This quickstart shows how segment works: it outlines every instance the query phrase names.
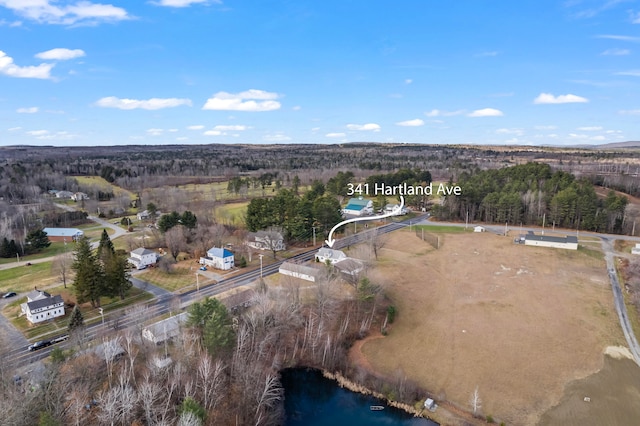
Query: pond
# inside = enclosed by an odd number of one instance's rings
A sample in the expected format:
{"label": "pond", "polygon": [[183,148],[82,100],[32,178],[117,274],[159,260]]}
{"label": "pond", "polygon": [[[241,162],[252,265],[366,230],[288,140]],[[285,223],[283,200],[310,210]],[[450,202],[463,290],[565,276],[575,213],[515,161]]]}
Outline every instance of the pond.
{"label": "pond", "polygon": [[[352,392],[343,388],[339,387],[337,383],[324,377],[320,371],[313,369],[288,369],[281,372],[281,378],[285,391],[285,426],[317,426],[328,425],[333,426],[345,424],[352,426],[377,425],[393,425],[430,426],[438,424],[422,418],[417,418],[397,408],[388,406],[383,402],[373,397]],[[384,410],[372,411],[370,406],[383,406]]]}

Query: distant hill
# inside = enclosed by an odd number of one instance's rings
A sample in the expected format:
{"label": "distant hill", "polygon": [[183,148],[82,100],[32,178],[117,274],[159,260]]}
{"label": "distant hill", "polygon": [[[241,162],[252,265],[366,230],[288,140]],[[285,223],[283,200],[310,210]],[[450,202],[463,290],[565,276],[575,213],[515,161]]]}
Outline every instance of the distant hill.
{"label": "distant hill", "polygon": [[597,145],[586,146],[586,148],[597,149],[618,149],[622,148],[623,149],[640,148],[640,141],[629,141],[625,142],[620,142],[612,143]]}

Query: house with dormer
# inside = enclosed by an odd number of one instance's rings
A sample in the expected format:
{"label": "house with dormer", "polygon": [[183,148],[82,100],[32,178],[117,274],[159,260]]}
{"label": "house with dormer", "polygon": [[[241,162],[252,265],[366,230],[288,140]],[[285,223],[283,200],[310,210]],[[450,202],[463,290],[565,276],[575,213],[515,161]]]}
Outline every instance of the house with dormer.
{"label": "house with dormer", "polygon": [[347,259],[346,254],[340,250],[336,250],[325,247],[321,247],[314,257],[317,262],[326,263],[328,260],[332,265],[342,260]]}
{"label": "house with dormer", "polygon": [[64,316],[65,313],[64,302],[60,295],[52,296],[45,291],[36,289],[28,293],[26,303],[21,304],[22,315],[25,315],[28,321],[34,324],[46,321],[57,317]]}
{"label": "house with dormer", "polygon": [[158,257],[157,253],[151,250],[141,247],[130,252],[130,256],[127,261],[134,266],[138,270],[144,269],[151,265],[155,265]]}

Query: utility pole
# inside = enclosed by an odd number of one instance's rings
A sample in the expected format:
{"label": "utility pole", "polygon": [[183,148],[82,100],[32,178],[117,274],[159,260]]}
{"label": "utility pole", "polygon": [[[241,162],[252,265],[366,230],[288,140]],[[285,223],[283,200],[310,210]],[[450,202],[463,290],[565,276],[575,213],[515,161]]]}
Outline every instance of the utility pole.
{"label": "utility pole", "polygon": [[262,282],[263,274],[263,254],[259,254],[260,262],[260,279]]}
{"label": "utility pole", "polygon": [[467,208],[466,214],[465,229],[466,231],[467,229],[469,217],[469,212]]}
{"label": "utility pole", "polygon": [[200,273],[196,272],[196,278],[197,292],[199,292],[199,274]]}
{"label": "utility pole", "polygon": [[101,307],[99,308],[98,309],[100,314],[102,318],[102,325],[104,325],[104,315],[103,308]]}
{"label": "utility pole", "polygon": [[542,232],[542,235],[544,235],[544,230],[546,218],[546,212],[543,216]]}
{"label": "utility pole", "polygon": [[316,243],[316,227],[314,226],[312,227],[313,231],[313,244],[315,247]]}

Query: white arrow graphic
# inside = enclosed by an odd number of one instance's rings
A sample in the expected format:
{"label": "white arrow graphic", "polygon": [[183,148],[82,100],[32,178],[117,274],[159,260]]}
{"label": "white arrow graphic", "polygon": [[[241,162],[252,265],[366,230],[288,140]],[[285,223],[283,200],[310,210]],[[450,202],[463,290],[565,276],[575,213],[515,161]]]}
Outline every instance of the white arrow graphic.
{"label": "white arrow graphic", "polygon": [[400,214],[404,206],[404,199],[402,195],[400,195],[400,205],[395,207],[392,212],[386,214],[374,216],[370,216],[350,219],[343,221],[334,226],[329,233],[328,238],[325,242],[331,248],[336,241],[332,238],[333,233],[340,227],[346,224],[359,221],[375,220],[397,215]]}

